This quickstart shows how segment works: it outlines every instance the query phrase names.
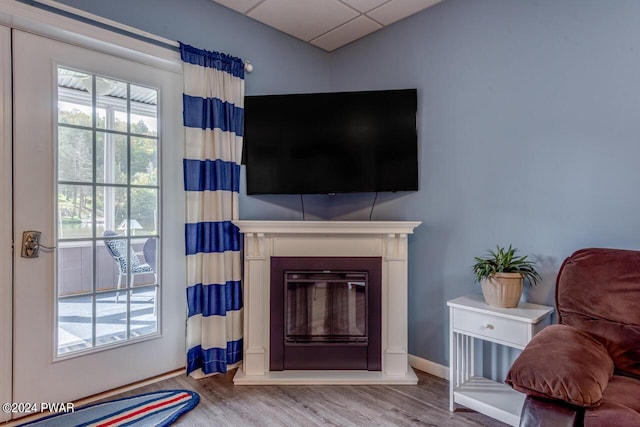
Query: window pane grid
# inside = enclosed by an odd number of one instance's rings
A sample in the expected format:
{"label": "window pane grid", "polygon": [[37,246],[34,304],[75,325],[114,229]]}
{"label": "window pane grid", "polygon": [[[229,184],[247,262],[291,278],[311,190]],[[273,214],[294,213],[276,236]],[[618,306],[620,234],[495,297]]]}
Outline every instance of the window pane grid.
{"label": "window pane grid", "polygon": [[[158,333],[157,301],[158,285],[156,262],[160,238],[158,231],[159,181],[157,177],[158,148],[157,123],[157,90],[138,86],[133,94],[131,83],[58,67],[58,229],[58,243],[61,260],[58,264],[58,320],[57,347],[59,356],[90,351],[137,338],[146,338]],[[66,281],[76,271],[88,287],[73,289],[73,283],[60,283],[63,274]],[[145,103],[131,100],[133,96],[144,98]],[[118,152],[118,137],[122,143],[122,151]]]}
{"label": "window pane grid", "polygon": [[94,129],[90,126],[88,126],[72,124],[62,122],[58,122],[58,127],[61,128],[84,130],[92,131]]}
{"label": "window pane grid", "polygon": [[[134,132],[128,134],[127,132],[123,131],[112,130],[100,129],[99,132],[115,135],[125,136],[129,135],[134,138],[141,138],[153,140],[159,140],[158,136],[151,135],[147,134],[134,133]],[[92,131],[94,130],[91,126],[76,125],[67,123],[59,122],[58,125],[60,128],[64,128],[82,130]]]}
{"label": "window pane grid", "polygon": [[[114,135],[125,136],[130,136],[134,138],[141,138],[153,140],[159,140],[158,136],[154,135],[139,133],[132,132],[128,133],[126,131],[122,131],[107,129],[99,129],[98,131],[102,133]],[[83,125],[66,123],[62,122],[58,122],[58,126],[61,128],[65,128],[72,129],[92,131],[95,129],[90,126],[85,126]]]}
{"label": "window pane grid", "polygon": [[[96,80],[95,76],[92,76],[92,108],[93,112],[92,117],[92,143],[93,147],[92,170],[92,182],[93,200],[95,201],[97,192],[96,189],[97,151],[96,117],[95,111],[96,105]],[[97,304],[95,295],[97,279],[97,269],[93,267],[92,294],[93,292],[92,300],[92,347],[96,347],[97,343],[97,326],[96,322],[97,314]],[[97,221],[96,216],[97,214],[95,202],[91,204],[93,208],[92,219],[92,265],[97,265],[96,237]]]}
{"label": "window pane grid", "polygon": [[[95,183],[95,188],[106,187],[114,187],[125,188],[129,187],[134,188],[158,189],[160,187],[157,185],[145,185],[133,184],[129,185],[125,184],[109,184]],[[88,182],[73,181],[59,180],[57,184],[64,185],[88,185]]]}

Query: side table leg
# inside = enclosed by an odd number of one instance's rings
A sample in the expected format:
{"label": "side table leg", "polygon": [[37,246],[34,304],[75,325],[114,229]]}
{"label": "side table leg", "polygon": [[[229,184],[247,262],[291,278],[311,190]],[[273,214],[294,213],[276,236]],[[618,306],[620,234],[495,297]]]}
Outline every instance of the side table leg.
{"label": "side table leg", "polygon": [[457,375],[458,354],[456,334],[453,330],[453,310],[450,310],[450,353],[449,358],[450,362],[449,375],[449,385],[450,403],[449,407],[451,412],[455,411],[456,407],[454,400],[454,391],[457,386]]}

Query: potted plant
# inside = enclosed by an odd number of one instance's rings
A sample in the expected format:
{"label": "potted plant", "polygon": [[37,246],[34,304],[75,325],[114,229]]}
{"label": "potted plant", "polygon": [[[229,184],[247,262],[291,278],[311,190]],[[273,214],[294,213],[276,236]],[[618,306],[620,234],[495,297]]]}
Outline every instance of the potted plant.
{"label": "potted plant", "polygon": [[535,268],[535,262],[528,260],[528,256],[520,256],[516,255],[519,250],[509,245],[508,249],[498,246],[496,250],[488,250],[486,255],[482,257],[475,257],[475,262],[473,269],[476,281],[481,283],[482,291],[487,304],[494,306],[509,308],[517,307],[522,293],[524,280],[534,286],[541,278]]}

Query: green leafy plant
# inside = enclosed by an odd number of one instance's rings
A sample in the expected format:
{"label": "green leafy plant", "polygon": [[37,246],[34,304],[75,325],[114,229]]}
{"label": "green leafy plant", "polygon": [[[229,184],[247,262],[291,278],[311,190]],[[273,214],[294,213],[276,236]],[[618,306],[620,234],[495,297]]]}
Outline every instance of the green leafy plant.
{"label": "green leafy plant", "polygon": [[484,257],[474,257],[475,261],[473,268],[476,281],[479,282],[497,273],[520,273],[530,284],[535,285],[542,279],[535,268],[535,262],[528,260],[528,256],[517,256],[518,249],[514,248],[510,244],[508,249],[498,246],[495,251],[489,249]]}

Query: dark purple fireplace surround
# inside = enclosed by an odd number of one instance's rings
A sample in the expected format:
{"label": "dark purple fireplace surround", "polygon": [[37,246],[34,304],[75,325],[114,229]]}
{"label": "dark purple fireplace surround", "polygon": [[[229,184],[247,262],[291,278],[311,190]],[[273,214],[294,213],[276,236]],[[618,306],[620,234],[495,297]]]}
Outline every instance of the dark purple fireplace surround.
{"label": "dark purple fireplace surround", "polygon": [[270,300],[270,356],[269,367],[270,371],[295,370],[358,370],[381,371],[381,268],[382,262],[380,257],[271,257]]}

